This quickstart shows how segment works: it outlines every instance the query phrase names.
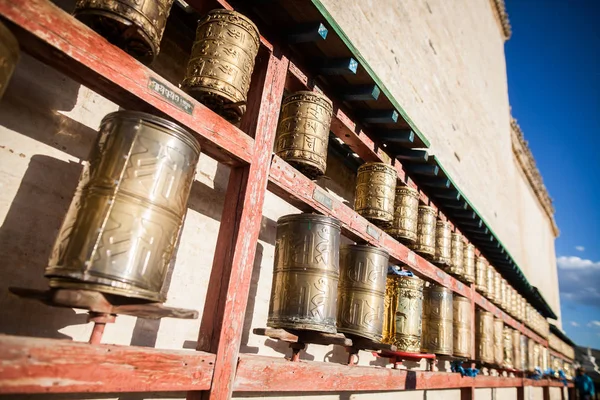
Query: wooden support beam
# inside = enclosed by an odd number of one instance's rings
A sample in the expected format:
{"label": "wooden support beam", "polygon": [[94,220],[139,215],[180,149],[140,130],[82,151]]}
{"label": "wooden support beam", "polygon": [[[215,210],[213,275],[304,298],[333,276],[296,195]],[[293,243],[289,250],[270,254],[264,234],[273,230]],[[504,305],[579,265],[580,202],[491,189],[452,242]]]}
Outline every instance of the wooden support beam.
{"label": "wooden support beam", "polygon": [[433,197],[438,198],[445,200],[449,200],[453,201],[458,202],[460,201],[462,197],[459,191],[454,188],[447,190],[434,190],[432,194],[433,194]]}
{"label": "wooden support beam", "polygon": [[387,143],[406,145],[413,144],[415,135],[411,129],[399,129],[395,130],[389,130],[379,131],[377,135],[382,142]]}
{"label": "wooden support beam", "polygon": [[323,64],[318,70],[319,75],[355,75],[358,67],[358,63],[355,59],[350,57],[351,58],[343,58],[327,60]]}
{"label": "wooden support beam", "polygon": [[296,27],[287,34],[287,41],[294,44],[301,43],[316,42],[321,41],[326,39],[328,34],[328,30],[321,22],[315,22],[317,23],[302,24]]}
{"label": "wooden support beam", "polygon": [[445,189],[450,188],[451,184],[450,180],[446,178],[427,178],[429,179],[422,180],[421,185],[422,183],[422,186],[440,189]]}
{"label": "wooden support beam", "polygon": [[446,201],[442,203],[444,207],[449,209],[456,210],[464,211],[468,209],[469,205],[465,202],[457,201]]}
{"label": "wooden support beam", "polygon": [[[339,95],[340,99],[344,101],[374,101],[378,99],[381,91],[379,87],[375,83],[370,85],[361,85],[353,86],[343,91]],[[414,133],[413,135],[413,141],[414,139]]]}
{"label": "wooden support beam", "polygon": [[360,114],[360,118],[363,122],[371,124],[380,124],[397,123],[399,115],[396,110],[391,109],[389,110],[371,110],[365,111]]}
{"label": "wooden support beam", "polygon": [[440,170],[437,165],[426,164],[424,165],[414,164],[406,166],[406,170],[411,173],[418,175],[430,176],[433,177],[437,176]]}
{"label": "wooden support beam", "polygon": [[398,149],[391,152],[398,159],[402,161],[406,161],[418,163],[426,163],[429,159],[429,155],[427,150],[402,149]]}
{"label": "wooden support beam", "polygon": [[483,226],[483,221],[480,219],[472,220],[466,219],[464,219],[460,221],[460,225],[463,226],[467,226],[471,227],[480,228]]}
{"label": "wooden support beam", "polygon": [[475,219],[478,217],[476,212],[474,211],[456,211],[452,213],[452,216],[458,219],[465,220],[470,220]]}

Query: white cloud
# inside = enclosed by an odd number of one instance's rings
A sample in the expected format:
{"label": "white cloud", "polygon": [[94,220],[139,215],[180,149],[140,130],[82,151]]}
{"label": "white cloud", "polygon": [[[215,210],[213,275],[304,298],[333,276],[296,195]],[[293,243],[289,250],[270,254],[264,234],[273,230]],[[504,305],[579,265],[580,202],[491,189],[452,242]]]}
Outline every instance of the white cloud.
{"label": "white cloud", "polygon": [[574,321],[572,321],[570,322],[571,326],[575,327],[579,327],[580,325],[580,324]]}
{"label": "white cloud", "polygon": [[559,285],[561,299],[592,306],[600,307],[600,261],[594,261],[574,256],[562,256],[557,258]]}
{"label": "white cloud", "polygon": [[590,327],[600,327],[600,321],[594,320],[591,321],[587,324],[589,328]]}
{"label": "white cloud", "polygon": [[577,246],[574,248],[578,251],[583,252],[585,249],[585,247],[583,246]]}
{"label": "white cloud", "polygon": [[566,257],[561,255],[557,260],[558,267],[564,269],[586,269],[590,268],[595,269],[600,269],[600,261],[594,262],[588,259],[583,259],[579,257],[573,256]]}

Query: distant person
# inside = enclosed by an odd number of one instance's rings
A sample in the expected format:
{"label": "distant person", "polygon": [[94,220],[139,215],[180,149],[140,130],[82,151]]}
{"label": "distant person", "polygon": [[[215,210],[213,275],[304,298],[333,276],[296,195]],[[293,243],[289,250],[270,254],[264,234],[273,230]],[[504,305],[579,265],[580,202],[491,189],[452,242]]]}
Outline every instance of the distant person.
{"label": "distant person", "polygon": [[592,400],[595,395],[595,391],[594,384],[592,380],[586,373],[585,368],[581,367],[577,369],[577,375],[574,380],[574,381],[579,393],[579,400]]}

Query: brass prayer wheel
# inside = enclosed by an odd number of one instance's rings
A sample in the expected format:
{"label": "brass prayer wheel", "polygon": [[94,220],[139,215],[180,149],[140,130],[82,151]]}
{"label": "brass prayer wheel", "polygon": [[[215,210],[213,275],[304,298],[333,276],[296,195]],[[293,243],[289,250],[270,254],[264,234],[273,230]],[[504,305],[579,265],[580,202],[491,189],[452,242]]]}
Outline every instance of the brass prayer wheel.
{"label": "brass prayer wheel", "polygon": [[463,258],[463,278],[466,282],[471,283],[475,283],[475,248],[473,244],[469,243],[464,247]]}
{"label": "brass prayer wheel", "polygon": [[520,345],[521,363],[521,367],[523,371],[527,371],[529,369],[528,362],[528,338],[524,335],[520,335]]}
{"label": "brass prayer wheel", "polygon": [[210,11],[199,23],[185,77],[182,83],[182,89],[211,109],[231,122],[239,122],[246,109],[247,97],[256,56],[259,48],[259,34],[258,30],[252,21],[243,15],[234,11],[218,9]]}
{"label": "brass prayer wheel", "polygon": [[523,370],[521,350],[521,335],[519,331],[511,328],[512,337],[513,351],[513,368],[519,370]]}
{"label": "brass prayer wheel", "polygon": [[79,186],[58,236],[46,273],[51,287],[89,289],[129,297],[158,301],[166,300],[161,290],[178,238],[187,208],[187,202],[200,152],[200,145],[190,133],[173,122],[145,113],[125,111],[108,114],[101,122],[99,134],[81,178]]}
{"label": "brass prayer wheel", "polygon": [[504,325],[503,320],[498,318],[494,318],[494,361],[496,365],[502,366],[504,361]]}
{"label": "brass prayer wheel", "polygon": [[[539,344],[535,343],[533,343],[532,363],[532,367],[529,367],[533,369],[542,367],[541,362],[541,356],[540,352],[541,348]],[[530,340],[531,343],[534,340]]]}
{"label": "brass prayer wheel", "polygon": [[396,239],[409,243],[414,243],[417,238],[418,206],[419,206],[419,195],[417,190],[408,186],[397,185],[395,193],[394,210],[394,215],[392,225],[387,232]]}
{"label": "brass prayer wheel", "polygon": [[384,163],[376,162],[367,162],[358,168],[356,184],[354,208],[356,212],[368,220],[376,224],[386,227],[390,225],[393,220],[394,212],[394,201],[397,177],[397,172],[392,166]]}
{"label": "brass prayer wheel", "polygon": [[300,91],[286,97],[283,102],[277,130],[277,135],[275,143],[275,153],[310,178],[317,178],[325,173],[330,126],[333,110],[331,101],[320,93],[309,91]]}
{"label": "brass prayer wheel", "polygon": [[493,299],[496,305],[500,306],[502,303],[502,278],[499,272],[495,270],[494,271],[494,295],[495,293],[494,299]]}
{"label": "brass prayer wheel", "polygon": [[337,331],[345,333],[360,336],[379,342],[382,338],[384,311],[384,302],[389,254],[384,250],[364,245],[348,245],[340,248],[340,278],[338,288],[338,298]]}
{"label": "brass prayer wheel", "polygon": [[17,40],[8,28],[0,22],[0,99],[1,99],[11,78],[20,57],[19,45]]}
{"label": "brass prayer wheel", "polygon": [[500,299],[499,304],[502,309],[505,310],[507,309],[507,282],[504,278],[500,278]]}
{"label": "brass prayer wheel", "polygon": [[274,264],[274,271],[267,326],[275,328],[283,328],[319,331],[329,333],[336,333],[337,297],[339,274],[340,223],[337,219],[315,214],[293,214],[278,218],[277,225]]}
{"label": "brass prayer wheel", "polygon": [[423,298],[423,290],[424,282],[417,277],[388,275],[386,289],[386,306],[384,330],[384,338],[383,342],[397,346],[398,350],[411,353],[417,353],[421,351],[422,328]]}
{"label": "brass prayer wheel", "polygon": [[535,346],[535,342],[531,339],[528,339],[527,344],[527,366],[527,370],[530,371],[534,371],[536,366],[538,366],[536,358]]}
{"label": "brass prayer wheel", "polygon": [[449,272],[456,276],[461,276],[464,272],[463,266],[464,258],[464,243],[462,235],[458,233],[451,233],[451,259]]}
{"label": "brass prayer wheel", "polygon": [[513,338],[512,329],[507,326],[505,326],[503,330],[503,361],[502,366],[505,368],[510,368],[510,369],[514,368],[513,363]]}
{"label": "brass prayer wheel", "polygon": [[436,229],[436,212],[434,208],[429,206],[421,205],[418,208],[417,240],[413,246],[413,250],[425,256],[433,257],[435,254],[435,247],[436,241],[435,237]]}
{"label": "brass prayer wheel", "polygon": [[486,259],[482,256],[478,256],[476,259],[476,290],[485,296],[489,295],[488,294],[487,285],[487,275],[488,265]]}
{"label": "brass prayer wheel", "polygon": [[562,361],[560,358],[552,356],[552,368],[554,372],[554,377],[558,378],[559,376],[559,371],[562,370],[563,370],[562,365]]}
{"label": "brass prayer wheel", "polygon": [[549,352],[547,347],[541,346],[541,356],[542,362],[541,360],[542,367],[542,371],[545,371],[549,369]]}
{"label": "brass prayer wheel", "polygon": [[449,355],[453,355],[453,295],[450,289],[438,285],[432,284],[424,290],[424,301],[422,325],[422,341],[421,348],[422,352]]}
{"label": "brass prayer wheel", "polygon": [[435,246],[435,254],[433,260],[433,262],[439,266],[449,266],[451,259],[451,223],[439,220],[436,223]]}
{"label": "brass prayer wheel", "polygon": [[487,285],[487,297],[489,301],[495,302],[496,293],[495,290],[495,268],[490,264],[488,264],[487,273],[487,277],[486,281]]}
{"label": "brass prayer wheel", "polygon": [[494,363],[494,317],[492,313],[477,308],[476,315],[476,349],[477,351],[476,358],[481,361],[487,363]]}
{"label": "brass prayer wheel", "polygon": [[471,303],[469,299],[456,295],[453,297],[453,355],[457,357],[463,357],[471,360]]}
{"label": "brass prayer wheel", "polygon": [[77,0],[74,16],[106,39],[143,63],[151,63],[159,53],[160,44],[171,8],[174,0]]}

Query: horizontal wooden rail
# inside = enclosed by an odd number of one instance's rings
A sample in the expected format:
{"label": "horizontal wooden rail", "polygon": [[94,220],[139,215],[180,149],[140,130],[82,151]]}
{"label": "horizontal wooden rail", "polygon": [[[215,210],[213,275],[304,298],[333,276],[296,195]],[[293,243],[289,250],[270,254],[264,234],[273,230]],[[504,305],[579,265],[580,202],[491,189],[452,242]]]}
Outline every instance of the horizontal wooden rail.
{"label": "horizontal wooden rail", "polygon": [[22,49],[112,101],[128,109],[152,112],[158,110],[192,131],[202,145],[202,151],[219,161],[232,165],[249,163],[252,158],[254,143],[252,138],[186,94],[181,90],[110,43],[48,0],[5,0],[0,2],[0,15],[19,27],[15,31]]}

